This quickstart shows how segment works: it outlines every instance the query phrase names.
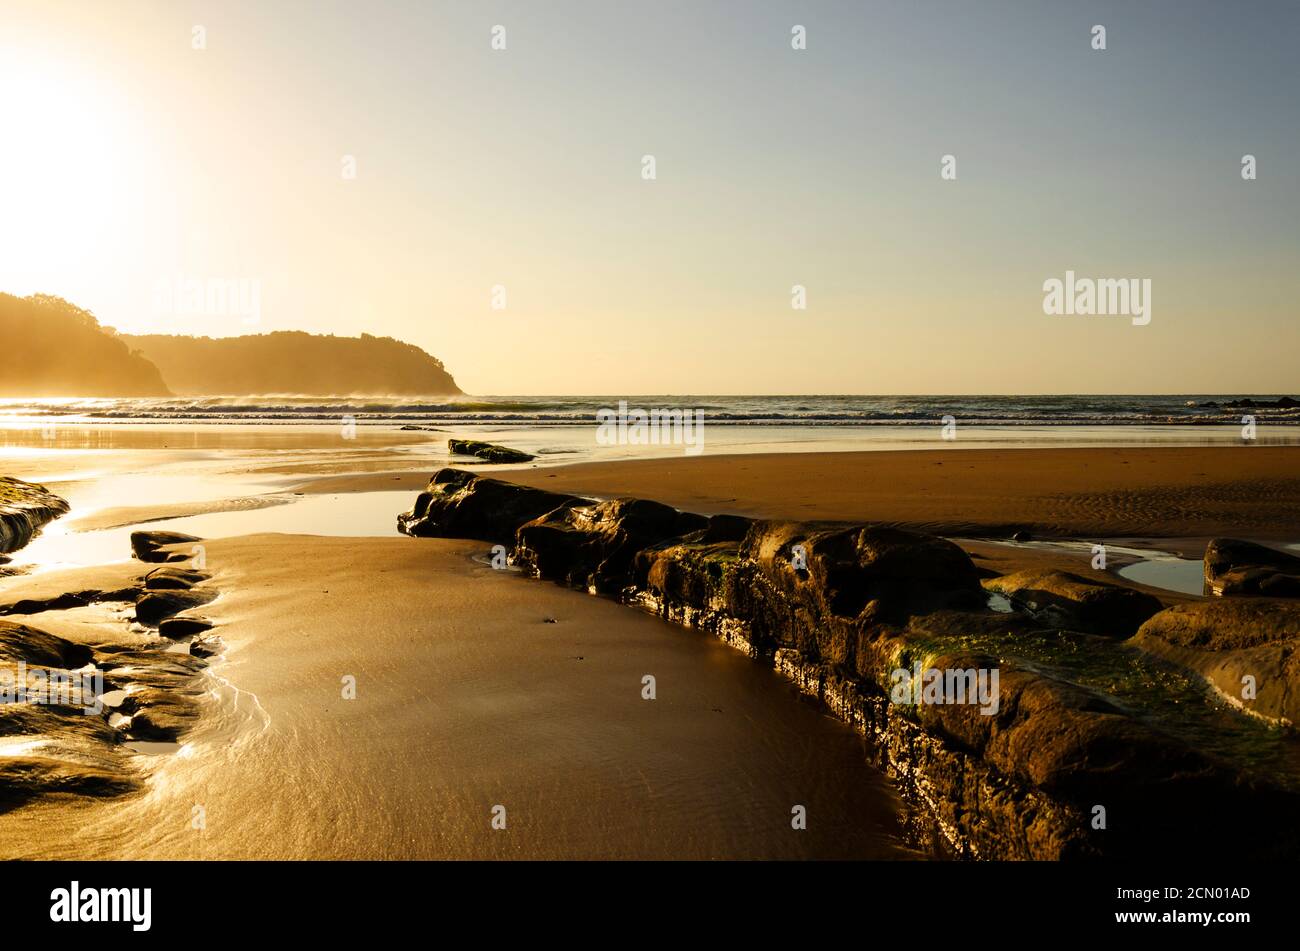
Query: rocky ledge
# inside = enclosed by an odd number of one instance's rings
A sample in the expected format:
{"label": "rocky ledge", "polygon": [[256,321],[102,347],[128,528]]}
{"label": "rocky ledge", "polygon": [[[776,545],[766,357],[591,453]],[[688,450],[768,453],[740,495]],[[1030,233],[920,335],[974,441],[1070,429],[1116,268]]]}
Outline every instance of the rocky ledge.
{"label": "rocky ledge", "polygon": [[26,545],[44,524],[65,514],[69,510],[68,502],[50,492],[43,486],[8,477],[0,477],[0,553],[12,552]]}
{"label": "rocky ledge", "polygon": [[[443,468],[397,523],[407,535],[474,537],[508,546],[512,561],[537,576],[640,606],[676,623],[704,630],[780,672],[867,738],[869,751],[928,820],[921,831],[937,846],[967,858],[1050,859],[1198,854],[1212,836],[1253,857],[1300,855],[1300,836],[1291,820],[1299,803],[1294,737],[1228,705],[1194,652],[1272,644],[1277,654],[1290,656],[1286,632],[1296,630],[1271,602],[1251,609],[1261,616],[1244,624],[1240,645],[1204,644],[1178,609],[1123,586],[1059,573],[1013,575],[984,581],[964,550],[944,539],[872,525],[762,521],[732,516],[703,517],[643,499],[596,501],[519,486]],[[1300,686],[1298,671],[1276,661],[1261,676],[1281,678],[1263,702],[1270,713]],[[969,674],[970,695],[922,689],[930,672]],[[1257,598],[1215,604],[1238,613]],[[995,610],[986,587],[1005,596],[1004,610]]]}
{"label": "rocky ledge", "polygon": [[[683,626],[705,630],[783,674],[866,737],[872,754],[930,820],[927,830],[939,846],[980,860],[1197,854],[1217,828],[1252,857],[1300,855],[1294,821],[1297,795],[1295,737],[1241,711],[1279,721],[1300,683],[1291,655],[1295,626],[1289,607],[1244,598],[1222,611],[1248,612],[1231,644],[1209,638],[1217,619],[1194,616],[1201,603],[1165,608],[1155,597],[1117,585],[1061,573],[1023,574],[983,580],[964,550],[944,539],[877,526],[761,521],[733,516],[701,516],[642,499],[594,501],[442,468],[397,524],[408,535],[479,538],[510,547],[512,562],[543,578],[635,604]],[[901,671],[997,673],[995,697],[972,692],[973,703],[931,702],[898,688]],[[1260,699],[1226,701],[1226,688],[1251,660],[1238,650],[1262,651]],[[1010,611],[992,608],[989,590],[1005,596]],[[1233,661],[1225,675],[1212,666],[1214,657]]]}

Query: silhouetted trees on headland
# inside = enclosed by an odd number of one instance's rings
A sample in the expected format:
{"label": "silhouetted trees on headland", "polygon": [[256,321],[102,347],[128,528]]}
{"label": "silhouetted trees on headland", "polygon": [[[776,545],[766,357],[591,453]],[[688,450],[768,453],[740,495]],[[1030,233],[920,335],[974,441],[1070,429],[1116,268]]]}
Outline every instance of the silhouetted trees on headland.
{"label": "silhouetted trees on headland", "polygon": [[159,367],[168,386],[178,395],[199,395],[289,393],[321,395],[379,394],[431,395],[457,394],[461,392],[440,361],[415,346],[390,338],[362,334],[360,338],[314,335],[297,331],[279,331],[266,334],[223,338],[154,335],[121,337]]}
{"label": "silhouetted trees on headland", "polygon": [[124,397],[183,395],[243,395],[281,393],[317,395],[454,395],[462,392],[440,361],[415,346],[390,338],[363,334],[358,338],[285,331],[239,337],[217,338],[158,335],[129,336],[101,326],[92,313],[51,294],[23,298],[0,293],[0,396],[91,396]]}
{"label": "silhouetted trees on headland", "polygon": [[125,341],[99,325],[93,314],[59,297],[41,294],[23,298],[0,293],[0,396],[164,396],[170,394],[156,365],[131,349]]}

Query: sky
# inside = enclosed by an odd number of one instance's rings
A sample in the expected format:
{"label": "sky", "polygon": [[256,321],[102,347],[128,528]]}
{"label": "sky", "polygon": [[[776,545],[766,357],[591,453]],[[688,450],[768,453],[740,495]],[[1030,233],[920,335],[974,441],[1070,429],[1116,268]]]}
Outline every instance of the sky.
{"label": "sky", "polygon": [[[0,292],[62,295],[125,333],[245,334],[284,329],[400,337],[439,357],[467,392],[482,394],[969,393],[1279,393],[1300,391],[1300,3],[772,2],[444,2],[2,0],[0,21]],[[1085,277],[1151,280],[1150,320],[1044,314],[1045,280]],[[238,294],[194,300],[194,289],[241,288]],[[1242,179],[1242,156],[1255,155],[1256,179]],[[793,27],[804,26],[807,48],[793,49]],[[1094,25],[1105,26],[1106,49],[1094,49]],[[942,177],[943,156],[953,156],[956,178]]]}

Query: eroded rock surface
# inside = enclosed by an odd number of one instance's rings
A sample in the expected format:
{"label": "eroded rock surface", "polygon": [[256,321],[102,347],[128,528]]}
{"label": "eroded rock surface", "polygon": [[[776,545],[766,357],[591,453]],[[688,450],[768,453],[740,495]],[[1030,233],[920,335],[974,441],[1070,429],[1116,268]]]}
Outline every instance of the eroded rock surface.
{"label": "eroded rock surface", "polygon": [[44,486],[9,477],[0,476],[0,553],[12,552],[26,545],[44,524],[65,514],[69,508],[68,503],[60,497],[48,491]]}

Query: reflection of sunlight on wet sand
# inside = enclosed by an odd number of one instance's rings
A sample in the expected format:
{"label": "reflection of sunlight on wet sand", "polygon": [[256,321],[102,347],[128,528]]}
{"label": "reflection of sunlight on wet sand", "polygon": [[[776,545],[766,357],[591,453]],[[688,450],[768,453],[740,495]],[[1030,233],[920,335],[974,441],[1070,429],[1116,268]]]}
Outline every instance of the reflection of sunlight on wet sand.
{"label": "reflection of sunlight on wet sand", "polygon": [[50,744],[48,739],[30,739],[23,737],[5,737],[0,739],[0,756],[25,756]]}
{"label": "reflection of sunlight on wet sand", "polygon": [[239,758],[265,756],[253,751],[269,729],[272,720],[256,695],[236,686],[218,672],[226,668],[231,650],[203,674],[207,687],[197,725],[180,743],[140,741],[123,744],[124,754],[131,757],[133,766],[147,773],[146,785],[140,794],[128,799],[109,800],[96,806],[97,812],[87,826],[85,840],[103,844],[105,851],[90,855],[79,849],[77,858],[89,858],[107,854],[145,857],[164,846],[173,856],[202,858],[202,838],[191,825],[194,807],[216,808],[209,787]]}
{"label": "reflection of sunlight on wet sand", "polygon": [[409,490],[308,496],[276,496],[274,506],[176,517],[92,531],[77,531],[76,521],[52,523],[29,545],[13,555],[12,566],[28,568],[27,575],[62,568],[123,562],[131,559],[130,536],[133,531],[148,530],[176,531],[206,539],[265,533],[363,537],[396,535],[396,514],[410,507],[411,497]]}
{"label": "reflection of sunlight on wet sand", "polygon": [[235,450],[270,451],[301,451],[317,449],[370,449],[428,443],[432,434],[426,431],[405,431],[383,426],[359,426],[345,438],[337,422],[305,424],[299,423],[259,425],[222,422],[203,424],[167,423],[62,422],[57,420],[32,418],[27,420],[0,419],[0,458],[15,452],[150,450],[194,451]]}

